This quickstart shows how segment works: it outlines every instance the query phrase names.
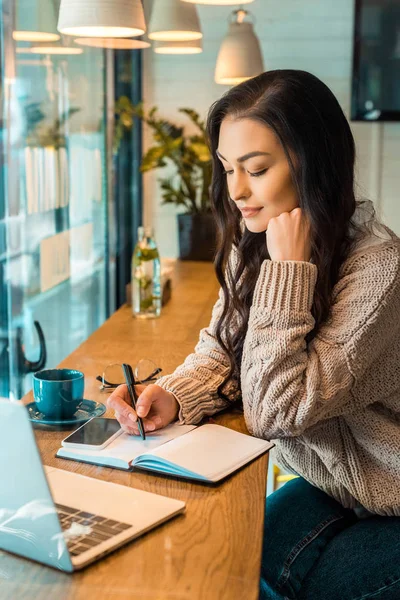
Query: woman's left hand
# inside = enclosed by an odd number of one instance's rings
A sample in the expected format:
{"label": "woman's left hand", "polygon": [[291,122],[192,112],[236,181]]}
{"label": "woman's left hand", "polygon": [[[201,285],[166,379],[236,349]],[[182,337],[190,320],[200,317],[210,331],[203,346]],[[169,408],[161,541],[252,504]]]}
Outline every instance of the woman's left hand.
{"label": "woman's left hand", "polygon": [[298,207],[289,212],[284,212],[269,221],[266,233],[267,247],[271,260],[278,261],[310,261],[311,255],[310,225],[300,207]]}

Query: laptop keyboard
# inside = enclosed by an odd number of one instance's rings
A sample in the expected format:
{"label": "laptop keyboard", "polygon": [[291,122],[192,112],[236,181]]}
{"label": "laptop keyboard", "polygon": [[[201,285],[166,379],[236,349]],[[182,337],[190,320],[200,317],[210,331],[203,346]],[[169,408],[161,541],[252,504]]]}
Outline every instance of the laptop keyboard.
{"label": "laptop keyboard", "polygon": [[132,525],[110,519],[74,508],[59,504],[56,504],[59,519],[63,531],[69,529],[73,523],[91,527],[90,533],[66,539],[66,543],[69,551],[72,556],[76,556],[92,548],[131,527]]}

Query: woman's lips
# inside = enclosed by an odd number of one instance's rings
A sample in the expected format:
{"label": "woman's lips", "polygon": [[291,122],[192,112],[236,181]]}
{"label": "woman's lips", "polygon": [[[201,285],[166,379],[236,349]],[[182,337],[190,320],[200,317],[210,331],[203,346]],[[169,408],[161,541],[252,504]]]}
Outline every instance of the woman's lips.
{"label": "woman's lips", "polygon": [[261,209],[262,211],[262,207],[258,208],[246,208],[240,209],[241,212],[244,218],[250,218],[256,215]]}

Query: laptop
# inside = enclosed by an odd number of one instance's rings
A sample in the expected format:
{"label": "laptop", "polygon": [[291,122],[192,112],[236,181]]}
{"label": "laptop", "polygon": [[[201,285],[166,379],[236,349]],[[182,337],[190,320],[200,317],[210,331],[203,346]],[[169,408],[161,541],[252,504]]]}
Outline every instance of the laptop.
{"label": "laptop", "polygon": [[41,459],[27,411],[23,403],[19,401],[0,400],[0,549],[19,555],[69,573],[81,569],[185,510],[184,502],[151,493],[42,465]]}

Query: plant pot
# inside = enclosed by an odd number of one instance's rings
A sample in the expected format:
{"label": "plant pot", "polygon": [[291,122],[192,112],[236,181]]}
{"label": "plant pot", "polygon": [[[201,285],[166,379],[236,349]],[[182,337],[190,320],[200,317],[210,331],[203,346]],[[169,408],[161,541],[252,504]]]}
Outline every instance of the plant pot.
{"label": "plant pot", "polygon": [[216,248],[216,225],[212,214],[178,214],[179,247],[180,251],[178,256],[182,260],[205,261],[213,261]]}

